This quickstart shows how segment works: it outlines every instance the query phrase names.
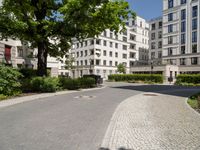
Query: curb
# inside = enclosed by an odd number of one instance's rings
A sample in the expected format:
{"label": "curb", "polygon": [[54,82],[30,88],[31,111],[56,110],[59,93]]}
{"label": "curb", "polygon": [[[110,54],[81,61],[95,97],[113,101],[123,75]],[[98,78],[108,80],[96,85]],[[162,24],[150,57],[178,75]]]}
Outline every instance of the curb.
{"label": "curb", "polygon": [[28,96],[20,97],[4,100],[0,102],[0,108],[2,108],[10,106],[17,104],[18,104],[31,101],[44,98],[52,97],[62,95],[74,93],[81,92],[91,91],[104,89],[105,88],[108,86],[104,85],[101,87],[100,87],[89,89],[84,89],[73,91],[62,91],[54,93],[47,93],[39,94]]}

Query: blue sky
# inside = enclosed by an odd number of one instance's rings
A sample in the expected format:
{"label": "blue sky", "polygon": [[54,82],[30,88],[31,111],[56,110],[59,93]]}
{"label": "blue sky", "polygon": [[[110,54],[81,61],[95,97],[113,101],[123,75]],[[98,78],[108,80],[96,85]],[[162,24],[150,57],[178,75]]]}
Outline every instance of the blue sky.
{"label": "blue sky", "polygon": [[164,0],[127,0],[129,3],[131,7],[137,14],[137,15],[141,16],[141,17],[146,19],[149,20],[153,18],[158,17],[162,15],[162,1]]}

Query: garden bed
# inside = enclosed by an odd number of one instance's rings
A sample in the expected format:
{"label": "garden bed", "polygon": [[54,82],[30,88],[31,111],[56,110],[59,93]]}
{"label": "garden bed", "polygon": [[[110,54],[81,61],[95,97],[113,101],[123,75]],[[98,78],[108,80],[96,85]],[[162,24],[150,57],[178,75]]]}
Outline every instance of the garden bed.
{"label": "garden bed", "polygon": [[200,93],[194,95],[190,97],[189,97],[188,101],[187,101],[190,106],[198,112],[200,113]]}

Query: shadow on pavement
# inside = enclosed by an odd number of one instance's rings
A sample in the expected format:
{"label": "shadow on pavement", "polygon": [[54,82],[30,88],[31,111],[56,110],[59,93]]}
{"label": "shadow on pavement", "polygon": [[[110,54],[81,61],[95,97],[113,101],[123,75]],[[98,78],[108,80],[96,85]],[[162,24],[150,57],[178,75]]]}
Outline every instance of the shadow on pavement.
{"label": "shadow on pavement", "polygon": [[[128,149],[122,147],[122,148],[117,149],[119,150],[134,150],[132,149]],[[100,148],[97,150],[111,150],[108,148]]]}
{"label": "shadow on pavement", "polygon": [[122,86],[113,86],[110,88],[115,88],[128,90],[132,90],[146,92],[150,92],[163,94],[175,96],[187,97],[192,95],[198,92],[198,89],[200,93],[200,87],[187,87],[171,85],[124,85]]}

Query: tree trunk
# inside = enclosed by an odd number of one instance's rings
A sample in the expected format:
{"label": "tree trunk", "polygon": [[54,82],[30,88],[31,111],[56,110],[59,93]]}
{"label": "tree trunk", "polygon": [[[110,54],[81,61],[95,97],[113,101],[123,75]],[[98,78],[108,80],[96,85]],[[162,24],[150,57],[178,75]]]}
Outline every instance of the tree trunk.
{"label": "tree trunk", "polygon": [[38,62],[37,75],[40,76],[47,76],[47,49],[45,43],[46,42],[39,42],[38,45]]}

